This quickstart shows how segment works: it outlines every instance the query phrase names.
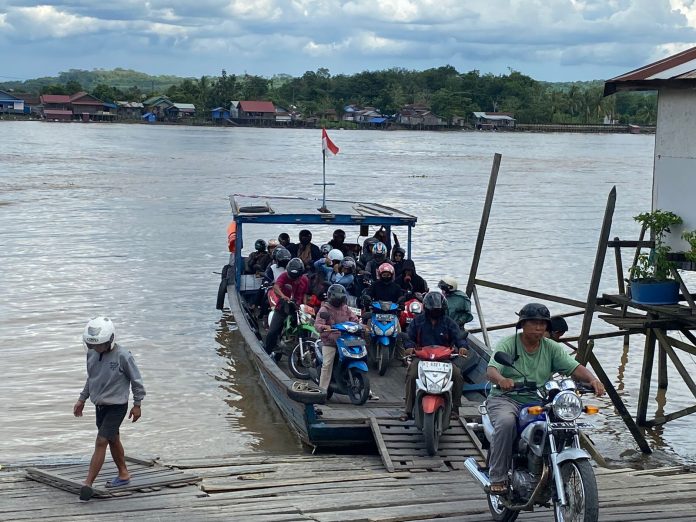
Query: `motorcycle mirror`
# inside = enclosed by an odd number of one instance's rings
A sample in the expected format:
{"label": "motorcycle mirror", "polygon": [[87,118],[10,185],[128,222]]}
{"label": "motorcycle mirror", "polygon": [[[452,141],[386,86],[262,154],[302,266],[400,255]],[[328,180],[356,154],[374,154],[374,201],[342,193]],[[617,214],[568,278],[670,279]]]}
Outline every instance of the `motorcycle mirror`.
{"label": "motorcycle mirror", "polygon": [[321,318],[325,320],[330,320],[330,314],[327,312],[321,312],[320,315]]}
{"label": "motorcycle mirror", "polygon": [[504,366],[511,367],[513,366],[513,360],[510,354],[505,352],[497,351],[494,355],[494,361]]}

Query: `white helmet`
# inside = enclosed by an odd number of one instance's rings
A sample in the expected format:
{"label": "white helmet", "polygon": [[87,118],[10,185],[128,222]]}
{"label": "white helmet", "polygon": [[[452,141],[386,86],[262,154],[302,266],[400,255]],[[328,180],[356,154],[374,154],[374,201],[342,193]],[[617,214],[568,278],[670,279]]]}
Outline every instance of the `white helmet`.
{"label": "white helmet", "polygon": [[453,292],[457,290],[458,283],[456,279],[452,276],[444,276],[440,281],[437,286],[442,290],[448,292]]}
{"label": "white helmet", "polygon": [[344,258],[343,254],[340,250],[336,249],[332,249],[327,254],[329,259],[333,262],[341,262]]}
{"label": "white helmet", "polygon": [[105,343],[110,343],[109,349],[113,348],[115,333],[115,329],[113,323],[109,318],[103,317],[95,317],[90,320],[85,327],[83,334],[83,340],[87,346]]}

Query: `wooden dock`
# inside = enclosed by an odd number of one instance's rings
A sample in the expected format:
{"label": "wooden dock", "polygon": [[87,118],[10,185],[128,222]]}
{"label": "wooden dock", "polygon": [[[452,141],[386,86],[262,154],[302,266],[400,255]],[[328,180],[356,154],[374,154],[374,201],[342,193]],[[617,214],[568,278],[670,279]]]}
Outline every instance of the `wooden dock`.
{"label": "wooden dock", "polygon": [[[30,479],[25,469],[0,471],[0,521],[44,521],[141,520],[194,521],[243,520],[288,522],[293,521],[429,521],[433,520],[490,521],[485,496],[463,470],[387,473],[379,456],[291,455],[246,455],[221,458],[189,459],[166,463],[202,480],[198,485],[152,488],[122,496],[79,502],[75,494]],[[683,466],[641,471],[626,469],[596,469],[600,495],[600,520],[609,522],[626,521],[693,521],[696,498],[696,474]],[[551,521],[554,515],[547,508],[520,515],[520,521]]]}

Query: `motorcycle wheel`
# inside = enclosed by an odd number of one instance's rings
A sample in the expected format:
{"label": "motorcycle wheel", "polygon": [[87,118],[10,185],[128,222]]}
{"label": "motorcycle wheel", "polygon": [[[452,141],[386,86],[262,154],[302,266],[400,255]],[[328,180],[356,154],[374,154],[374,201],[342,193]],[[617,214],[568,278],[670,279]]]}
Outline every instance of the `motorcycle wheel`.
{"label": "motorcycle wheel", "polygon": [[302,356],[303,351],[302,348],[304,347],[305,358],[312,356],[309,352],[310,348],[308,347],[309,341],[305,341],[301,340],[295,347],[292,352],[289,359],[289,366],[292,374],[299,379],[307,380],[310,378],[309,369],[307,363],[311,364],[311,357],[309,361],[305,361]]}
{"label": "motorcycle wheel", "polygon": [[588,460],[562,462],[560,468],[567,504],[564,508],[554,501],[554,518],[556,522],[596,522],[598,518],[598,493],[596,479],[591,465]]}
{"label": "motorcycle wheel", "polygon": [[381,347],[377,349],[379,349],[379,353],[377,357],[378,374],[381,376],[385,375],[387,371],[389,363],[389,356],[388,349]]}
{"label": "motorcycle wheel", "polygon": [[439,444],[439,440],[442,433],[443,419],[443,408],[438,408],[438,410],[432,413],[424,414],[423,423],[423,434],[425,441],[426,450],[429,456],[433,456],[437,454]]}
{"label": "motorcycle wheel", "polygon": [[369,379],[366,373],[350,368],[347,375],[348,381],[347,385],[349,393],[349,398],[352,404],[357,405],[362,405],[368,400],[370,391]]}
{"label": "motorcycle wheel", "polygon": [[[495,495],[487,494],[487,501],[492,519],[497,522],[514,522],[518,517],[520,511],[514,511],[509,509],[504,506],[499,496]],[[486,466],[489,467],[488,455],[486,461]]]}

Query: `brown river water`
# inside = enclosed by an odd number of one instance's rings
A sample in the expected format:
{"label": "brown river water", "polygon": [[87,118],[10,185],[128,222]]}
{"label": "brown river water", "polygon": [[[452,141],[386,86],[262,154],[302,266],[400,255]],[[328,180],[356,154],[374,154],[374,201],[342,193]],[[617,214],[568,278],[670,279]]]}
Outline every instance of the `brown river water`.
{"label": "brown river water", "polygon": [[[290,432],[247,358],[233,318],[214,309],[220,269],[227,259],[225,230],[231,215],[227,195],[233,193],[321,196],[321,134],[319,130],[227,129],[137,125],[1,122],[0,153],[0,464],[61,461],[88,457],[95,433],[93,407],[89,404],[82,419],[72,417],[72,407],[85,379],[85,355],[80,336],[87,319],[104,314],[115,320],[118,340],[135,354],[148,390],[141,421],[122,429],[127,453],[172,458],[260,452],[303,451],[297,438]],[[654,135],[616,135],[332,131],[331,136],[342,152],[326,162],[330,196],[381,202],[419,216],[414,233],[414,261],[432,287],[443,274],[454,274],[464,285],[469,269],[494,152],[503,154],[497,191],[479,271],[481,278],[585,300],[607,194],[614,184],[619,191],[612,235],[634,240],[639,231],[631,216],[650,208]],[[637,455],[634,442],[606,399],[601,402],[606,407],[590,433],[605,456],[618,463],[645,464],[696,460],[696,442],[688,435],[696,426],[696,416],[686,417],[647,434],[656,452],[649,460]],[[595,350],[631,410],[635,411],[642,354],[640,338],[623,354],[620,340],[598,340]],[[480,293],[487,324],[511,322],[526,298],[482,288]],[[665,401],[651,400],[651,409],[662,407],[667,414],[694,402],[670,366],[671,384]],[[601,291],[613,291],[616,286],[613,258],[607,260]],[[316,228],[315,243],[330,239],[330,229]],[[571,318],[570,335],[579,332],[580,318]],[[258,237],[274,238],[281,229],[272,229]],[[553,314],[572,310],[564,306],[551,305]],[[688,369],[696,369],[693,359],[682,357]],[[611,330],[598,320],[594,329]]]}

